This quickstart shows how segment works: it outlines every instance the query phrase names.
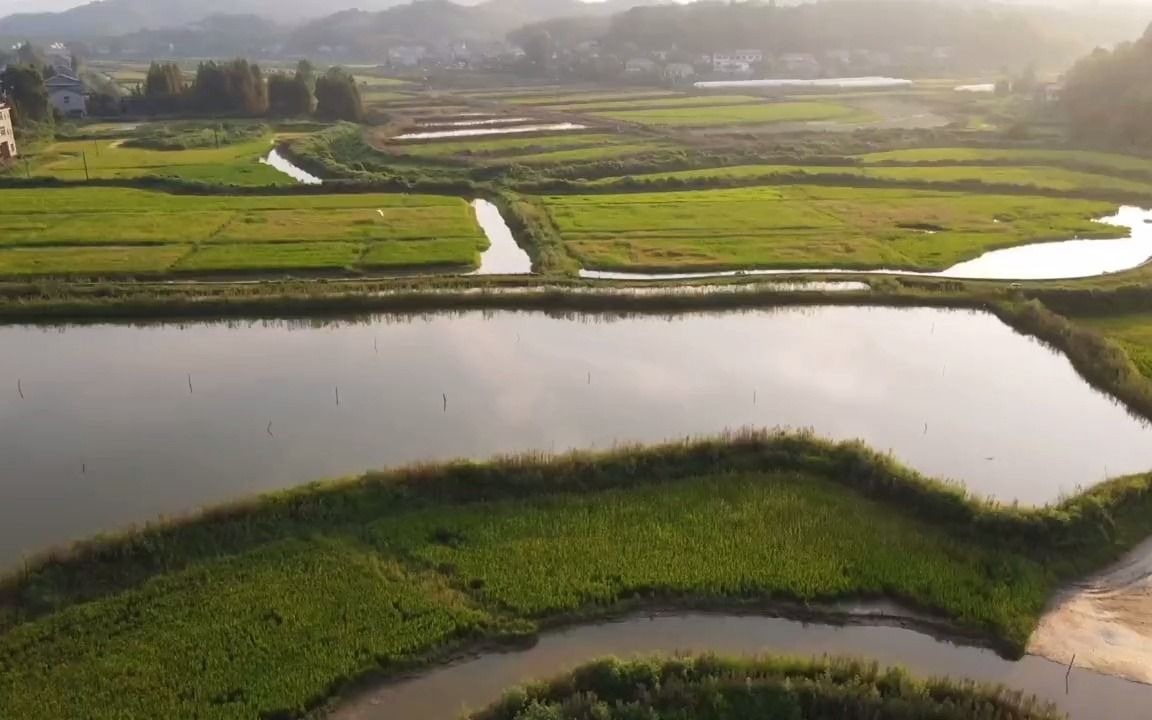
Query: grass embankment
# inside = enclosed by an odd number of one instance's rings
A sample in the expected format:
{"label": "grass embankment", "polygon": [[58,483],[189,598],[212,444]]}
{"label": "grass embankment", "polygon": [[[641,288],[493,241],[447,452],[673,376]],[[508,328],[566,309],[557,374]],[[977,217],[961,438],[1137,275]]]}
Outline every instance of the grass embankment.
{"label": "grass embankment", "polygon": [[923,186],[968,184],[998,188],[1017,188],[1023,192],[1038,190],[1065,193],[1090,193],[1099,197],[1115,193],[1127,198],[1143,197],[1152,203],[1152,183],[1125,178],[1041,165],[1029,166],[975,165],[882,166],[784,165],[741,165],[600,179],[587,184],[592,187],[630,185],[642,188],[653,185],[698,184],[712,183],[716,185],[781,181],[802,183],[809,178],[817,182],[841,178],[847,184],[854,180],[883,181]]}
{"label": "grass embankment", "polygon": [[1152,381],[1152,313],[1142,312],[1105,317],[1088,316],[1075,318],[1075,323],[1084,325],[1093,329],[1113,341],[1122,348],[1142,375]]}
{"label": "grass embankment", "polygon": [[882,189],[843,188],[796,185],[706,191],[543,197],[535,200],[545,210],[568,251],[588,268],[644,270],[696,270],[763,267],[941,270],[992,249],[1077,237],[1123,237],[1125,229],[1094,222],[1094,218],[1114,213],[1116,205],[1103,202],[1032,197]]}
{"label": "grass embankment", "polygon": [[703,127],[733,125],[745,125],[836,120],[845,121],[859,121],[867,117],[862,113],[844,105],[832,103],[802,102],[779,102],[775,103],[724,105],[705,105],[675,108],[656,108],[635,110],[600,111],[591,114],[597,117],[646,125],[690,127]]}
{"label": "grass embankment", "polygon": [[470,716],[468,720],[615,720],[705,718],[712,720],[748,720],[752,718],[867,720],[919,719],[924,720],[1058,720],[1066,716],[1050,706],[1001,686],[966,683],[943,679],[919,680],[903,670],[855,660],[826,658],[817,660],[768,657],[732,660],[711,655],[691,658],[653,658],[623,662],[609,658],[589,663],[563,676],[522,689],[513,690],[489,708]]}
{"label": "grass embankment", "polygon": [[870,153],[858,157],[861,162],[877,164],[891,163],[902,164],[914,163],[925,164],[941,163],[940,164],[1005,162],[1022,165],[1045,165],[1050,164],[1084,168],[1089,171],[1106,172],[1127,172],[1152,177],[1152,159],[1120,154],[1082,150],[1019,148],[926,147]]}
{"label": "grass embankment", "polygon": [[437,266],[473,267],[487,242],[465,200],[451,197],[395,194],[194,196],[121,188],[88,187],[44,190],[0,190],[0,275],[31,276],[61,275],[95,277],[119,274],[157,274],[214,271],[235,272],[295,269],[333,270]]}
{"label": "grass embankment", "polygon": [[[126,140],[71,140],[51,144],[31,161],[31,176],[55,178],[73,181],[109,179],[173,178],[181,180],[234,186],[264,186],[291,185],[296,182],[284,174],[259,162],[272,148],[273,136],[269,133],[257,138],[215,148],[199,146],[183,150],[129,147]],[[22,177],[26,168],[18,165],[12,171],[13,176]]]}
{"label": "grass embankment", "polygon": [[804,436],[758,435],[543,461],[532,458],[394,471],[336,485],[312,486],[209,512],[202,517],[88,544],[36,563],[0,584],[0,707],[19,718],[292,717],[320,704],[352,679],[370,673],[391,673],[428,657],[552,623],[643,606],[760,607],[779,601],[815,601],[846,597],[891,597],[951,620],[957,630],[1019,653],[1056,583],[1109,561],[1152,531],[1152,476],[1113,481],[1051,509],[1005,508],[968,499],[960,489],[929,481],[856,444],[833,445]]}
{"label": "grass embankment", "polygon": [[505,138],[470,142],[450,141],[434,141],[415,143],[392,143],[381,146],[385,151],[397,155],[440,160],[450,159],[474,164],[505,165],[517,164],[538,165],[627,157],[670,149],[676,146],[668,142],[657,141],[634,135],[593,133],[566,133],[551,135],[535,135],[523,138]]}

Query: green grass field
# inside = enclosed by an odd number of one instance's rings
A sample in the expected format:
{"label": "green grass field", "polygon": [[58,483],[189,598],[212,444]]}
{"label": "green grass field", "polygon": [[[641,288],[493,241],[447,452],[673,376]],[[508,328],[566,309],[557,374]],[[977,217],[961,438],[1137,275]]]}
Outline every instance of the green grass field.
{"label": "green grass field", "polygon": [[1013,149],[986,148],[919,148],[875,153],[858,156],[859,160],[866,163],[937,163],[960,162],[978,163],[991,161],[1006,162],[1017,162],[1022,165],[1061,164],[1105,171],[1120,171],[1146,173],[1152,175],[1152,159],[1111,153],[1076,150]]}
{"label": "green grass field", "polygon": [[122,538],[101,540],[54,561],[36,564],[0,582],[0,705],[20,720],[198,718],[221,720],[299,716],[365,673],[392,674],[438,648],[460,649],[496,637],[534,632],[540,622],[594,616],[635,605],[725,605],[883,597],[903,601],[1003,647],[1022,648],[1055,586],[1137,543],[1150,529],[1148,478],[1126,478],[1055,509],[1021,510],[971,502],[959,491],[922,478],[855,444],[833,445],[801,436],[762,436],[549,460],[516,459],[488,465],[462,464],[380,474],[341,484],[309,486]]}
{"label": "green grass field", "polygon": [[732,125],[744,125],[831,120],[845,120],[858,117],[860,113],[846,106],[832,103],[800,102],[779,102],[772,103],[723,106],[704,105],[697,107],[595,112],[590,114],[599,117],[644,125],[698,127]]}
{"label": "green grass field", "polygon": [[565,133],[548,136],[514,137],[495,139],[477,139],[471,142],[457,141],[443,141],[412,143],[405,143],[398,146],[405,154],[435,157],[457,155],[502,156],[548,152],[576,147],[582,147],[618,143],[628,139],[627,135],[592,133]]}
{"label": "green grass field", "polygon": [[[1145,193],[1152,201],[1152,183],[1073,170],[1059,167],[981,165],[892,167],[765,165],[742,165],[673,172],[659,173],[635,176],[639,180],[664,180],[669,179],[692,180],[708,179],[767,180],[780,176],[844,176],[924,184],[941,183],[976,182],[1057,191],[1115,191],[1123,193]],[[594,185],[609,184],[622,178],[610,178],[590,183]]]}
{"label": "green grass field", "polygon": [[[270,135],[259,140],[217,148],[181,150],[158,150],[124,147],[120,141],[66,141],[52,144],[32,160],[31,173],[33,177],[55,177],[68,180],[137,178],[149,176],[173,178],[219,184],[250,186],[292,185],[295,180],[259,162],[272,148],[272,139]],[[17,164],[13,169],[13,174],[22,174],[25,168]],[[85,161],[89,170],[85,174]]]}
{"label": "green grass field", "polygon": [[642,98],[551,105],[547,109],[559,111],[587,112],[592,113],[608,111],[647,110],[654,109],[708,107],[725,107],[748,104],[764,103],[764,98],[745,95],[684,95],[664,98]]}
{"label": "green grass field", "polygon": [[705,597],[794,597],[815,600],[862,593],[907,594],[923,606],[943,608],[952,616],[1018,636],[1029,631],[1050,586],[1043,568],[1031,560],[949,538],[938,530],[810,477],[772,475],[697,479],[661,488],[390,514],[359,529],[349,527],[302,539],[281,541],[204,562],[95,602],[73,605],[0,634],[0,706],[23,720],[183,717],[244,719],[309,708],[344,680],[469,637],[495,625],[493,614],[540,617],[608,603],[637,592]]}
{"label": "green grass field", "polygon": [[656,90],[631,90],[611,91],[595,90],[576,92],[560,87],[552,89],[542,89],[531,93],[503,92],[488,95],[472,93],[472,97],[481,97],[498,100],[516,105],[537,106],[568,105],[584,103],[642,100],[687,97],[680,93]]}
{"label": "green grass field", "polygon": [[0,191],[0,275],[95,275],[124,273],[219,272],[367,267],[472,266],[488,243],[465,200],[450,197],[419,195],[190,196],[131,189],[94,188]]}
{"label": "green grass field", "polygon": [[543,197],[539,199],[569,252],[589,268],[673,270],[769,267],[804,268],[836,267],[940,270],[991,249],[1028,243],[1082,237],[1116,237],[1124,230],[1095,222],[1091,219],[1113,213],[1116,206],[1107,203],[1058,199],[909,190],[792,186],[703,191]]}
{"label": "green grass field", "polygon": [[1152,381],[1152,314],[1144,313],[1134,313],[1107,317],[1077,317],[1073,319],[1076,324],[1086,325],[1100,332],[1120,345],[1140,372]]}

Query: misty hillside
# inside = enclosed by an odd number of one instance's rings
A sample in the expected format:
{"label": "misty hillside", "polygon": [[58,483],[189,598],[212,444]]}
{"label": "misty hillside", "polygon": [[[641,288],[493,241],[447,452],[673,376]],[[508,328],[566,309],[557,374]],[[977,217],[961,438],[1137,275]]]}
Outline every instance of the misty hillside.
{"label": "misty hillside", "polygon": [[579,0],[491,0],[472,6],[462,5],[446,0],[417,0],[411,3],[397,6],[380,12],[346,11],[307,24],[293,32],[288,43],[289,51],[307,53],[323,46],[343,48],[346,53],[368,55],[398,43],[435,43],[450,39],[494,40],[523,25],[551,18],[608,15],[642,3],[642,0],[621,0],[598,3],[586,3]]}
{"label": "misty hillside", "polygon": [[316,0],[99,0],[65,11],[16,14],[0,19],[0,36],[43,38],[73,38],[123,35],[150,28],[171,28],[186,25],[216,14],[239,14],[256,15],[283,23],[292,23],[307,19],[321,17],[341,9],[355,7],[371,10],[383,9],[395,4],[398,0],[338,0],[331,2]]}

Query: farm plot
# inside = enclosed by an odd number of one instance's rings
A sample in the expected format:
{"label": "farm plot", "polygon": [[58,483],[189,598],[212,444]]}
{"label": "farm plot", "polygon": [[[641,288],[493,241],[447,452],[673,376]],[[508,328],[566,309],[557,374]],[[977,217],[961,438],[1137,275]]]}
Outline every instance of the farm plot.
{"label": "farm plot", "polygon": [[674,270],[769,267],[796,268],[878,268],[939,270],[997,248],[1074,237],[1115,237],[1124,231],[1092,220],[1116,211],[1115,205],[1103,202],[931,191],[819,187],[797,185],[705,191],[545,197],[539,199],[566,248],[589,269]]}
{"label": "farm plot", "polygon": [[51,177],[75,181],[89,179],[118,179],[148,177],[160,177],[227,185],[254,186],[289,185],[295,182],[287,176],[259,162],[271,150],[273,135],[264,138],[217,148],[198,148],[182,150],[163,150],[128,147],[121,141],[78,140],[55,143],[34,159],[30,169],[33,177]]}
{"label": "farm plot", "polygon": [[705,105],[686,107],[607,111],[591,113],[595,117],[647,125],[697,127],[732,125],[746,125],[855,119],[863,115],[848,106],[832,103],[806,102],[778,102],[774,103],[751,103],[732,105]]}
{"label": "farm plot", "polygon": [[[1092,191],[1148,194],[1152,199],[1152,183],[1100,174],[1039,165],[1023,166],[979,165],[863,166],[742,165],[639,175],[632,179],[647,182],[677,180],[699,182],[711,180],[753,182],[781,177],[856,178],[907,183],[940,184],[976,183],[1019,187],[1023,190],[1034,189],[1079,192]],[[611,184],[624,178],[608,178],[591,184]]]}
{"label": "farm plot", "polygon": [[0,191],[0,275],[86,275],[181,272],[247,272],[307,269],[457,267],[473,267],[487,242],[464,199],[422,195],[278,196],[215,197],[179,196],[149,191],[111,188]]}

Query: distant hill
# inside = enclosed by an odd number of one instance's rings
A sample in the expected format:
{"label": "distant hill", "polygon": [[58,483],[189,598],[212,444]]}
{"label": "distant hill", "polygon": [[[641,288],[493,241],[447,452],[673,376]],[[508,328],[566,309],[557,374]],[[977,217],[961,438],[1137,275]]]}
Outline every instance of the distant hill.
{"label": "distant hill", "polygon": [[397,0],[338,0],[334,2],[319,0],[99,0],[62,12],[21,13],[0,18],[0,37],[68,39],[119,36],[147,29],[175,28],[200,21],[209,16],[222,14],[255,15],[282,23],[294,23],[323,16],[342,6],[379,10],[396,4]]}
{"label": "distant hill", "polygon": [[287,48],[290,52],[309,53],[320,47],[341,48],[349,55],[376,53],[398,43],[439,43],[449,39],[468,40],[501,40],[508,32],[529,23],[559,17],[605,16],[636,5],[645,4],[645,0],[611,0],[607,2],[589,3],[578,0],[488,0],[471,6],[445,0],[416,0],[378,12],[346,11],[304,25],[291,34]]}

